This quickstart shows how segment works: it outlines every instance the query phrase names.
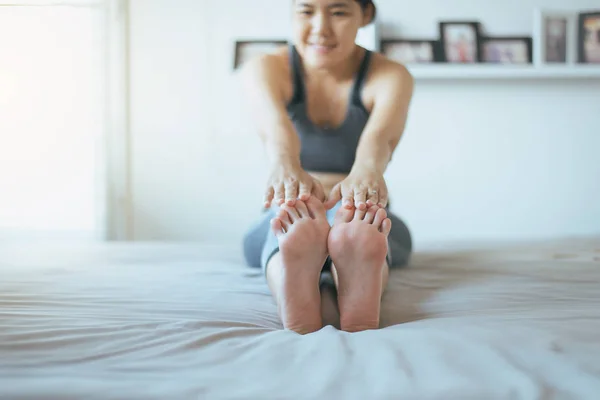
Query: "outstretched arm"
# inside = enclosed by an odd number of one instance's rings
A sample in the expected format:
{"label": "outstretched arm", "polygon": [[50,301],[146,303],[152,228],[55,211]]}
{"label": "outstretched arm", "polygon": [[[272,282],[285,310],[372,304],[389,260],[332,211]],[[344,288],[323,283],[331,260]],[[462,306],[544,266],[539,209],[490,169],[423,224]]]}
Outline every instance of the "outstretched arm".
{"label": "outstretched arm", "polygon": [[272,55],[266,55],[249,61],[244,65],[241,74],[242,86],[248,106],[259,135],[266,149],[270,172],[263,200],[265,208],[269,208],[274,200],[277,205],[285,203],[291,206],[295,204],[296,199],[308,200],[311,194],[324,201],[325,196],[321,184],[302,169],[300,161],[300,141],[292,123],[287,114],[285,106],[286,102],[283,89],[288,75],[280,59]]}
{"label": "outstretched arm", "polygon": [[388,61],[374,77],[372,83],[375,94],[374,104],[369,121],[362,135],[358,146],[354,165],[350,174],[345,180],[333,188],[326,205],[329,209],[342,199],[344,206],[364,209],[369,205],[378,205],[385,207],[388,201],[388,194],[383,175],[404,132],[409,108],[413,93],[414,81],[411,75],[405,67]]}
{"label": "outstretched arm", "polygon": [[284,165],[299,164],[300,143],[292,124],[285,112],[285,101],[282,89],[282,72],[279,60],[269,54],[251,60],[242,66],[241,75],[242,86],[246,101],[253,118],[259,136],[265,146],[266,154],[270,164],[280,164]]}

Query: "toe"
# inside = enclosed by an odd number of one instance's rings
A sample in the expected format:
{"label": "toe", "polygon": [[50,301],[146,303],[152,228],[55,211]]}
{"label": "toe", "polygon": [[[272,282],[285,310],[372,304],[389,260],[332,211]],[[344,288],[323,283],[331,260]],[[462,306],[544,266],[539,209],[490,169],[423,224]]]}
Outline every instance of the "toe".
{"label": "toe", "polygon": [[383,222],[387,217],[387,213],[384,208],[379,208],[376,213],[375,216],[373,223],[374,226],[380,227]]}
{"label": "toe", "polygon": [[306,205],[309,213],[311,217],[316,219],[319,218],[326,218],[326,213],[324,205],[317,197],[313,196],[311,196],[307,202],[306,200]]}
{"label": "toe", "polygon": [[340,207],[336,213],[334,217],[334,224],[349,223],[352,219],[354,215],[354,210],[343,207]]}
{"label": "toe", "polygon": [[365,209],[363,209],[357,208],[354,213],[354,220],[363,220],[365,216],[367,210]]}
{"label": "toe", "polygon": [[390,219],[388,218],[386,218],[381,225],[381,231],[384,235],[388,236],[391,230],[391,226],[392,224]]}
{"label": "toe", "polygon": [[278,212],[277,216],[277,220],[278,218],[282,224],[283,228],[286,232],[291,224],[291,221],[287,211],[286,211],[282,209]]}
{"label": "toe", "polygon": [[306,203],[303,201],[301,200],[296,202],[295,207],[298,212],[300,217],[303,218],[310,218],[310,216]]}
{"label": "toe", "polygon": [[298,211],[295,206],[290,206],[286,204],[282,206],[282,209],[286,211],[292,223],[300,219],[300,215]]}
{"label": "toe", "polygon": [[283,225],[281,220],[277,218],[273,218],[272,220],[271,218],[271,228],[273,232],[276,237],[283,235]]}
{"label": "toe", "polygon": [[371,206],[368,210],[364,218],[364,221],[370,224],[374,223],[373,222],[378,209],[378,207],[376,206]]}

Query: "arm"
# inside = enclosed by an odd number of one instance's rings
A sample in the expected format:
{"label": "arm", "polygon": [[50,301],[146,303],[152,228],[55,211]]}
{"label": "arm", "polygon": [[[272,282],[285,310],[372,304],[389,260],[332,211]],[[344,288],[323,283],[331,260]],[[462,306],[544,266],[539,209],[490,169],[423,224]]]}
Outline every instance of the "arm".
{"label": "arm", "polygon": [[327,203],[327,207],[333,207],[338,200],[343,199],[344,205],[348,207],[354,206],[363,209],[370,205],[378,204],[384,208],[387,204],[388,198],[387,187],[384,180],[383,175],[404,132],[414,87],[414,79],[405,67],[392,62],[386,61],[386,65],[382,66],[380,71],[373,77],[372,86],[375,94],[373,107],[369,121],[362,135],[358,146],[354,165],[348,178],[334,187]]}
{"label": "arm", "polygon": [[282,72],[281,62],[271,55],[266,55],[249,61],[243,66],[241,71],[242,87],[249,110],[253,117],[259,135],[265,147],[269,163],[294,166],[299,165],[300,143],[292,124],[285,112],[285,101],[282,86]]}
{"label": "arm", "polygon": [[323,189],[319,182],[302,169],[300,159],[300,140],[288,115],[285,107],[286,101],[284,89],[289,73],[280,59],[273,55],[266,55],[247,62],[241,69],[242,88],[259,135],[265,147],[270,168],[270,172],[264,197],[264,207],[270,207],[273,200],[280,206],[285,202],[290,206],[294,205],[296,199],[308,200],[312,193],[323,202],[325,197]]}
{"label": "arm", "polygon": [[363,133],[358,147],[353,170],[369,169],[380,174],[384,173],[403,134],[405,129],[410,103],[412,98],[414,83],[412,76],[404,67],[394,64],[379,76],[374,84],[376,91],[373,109],[368,123]]}

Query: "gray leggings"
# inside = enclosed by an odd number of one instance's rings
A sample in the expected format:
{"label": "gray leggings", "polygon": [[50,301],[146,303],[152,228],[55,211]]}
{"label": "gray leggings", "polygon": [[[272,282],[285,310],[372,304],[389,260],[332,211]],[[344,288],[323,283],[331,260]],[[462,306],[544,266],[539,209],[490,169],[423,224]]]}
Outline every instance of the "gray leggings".
{"label": "gray leggings", "polygon": [[[270,225],[270,220],[275,216],[277,212],[275,208],[265,210],[259,219],[246,233],[244,237],[243,244],[244,255],[246,262],[250,267],[257,268],[261,268],[265,271],[270,258],[279,251],[278,241],[275,235],[271,232]],[[388,253],[387,257],[388,265],[392,268],[405,266],[408,262],[412,251],[412,239],[408,228],[402,220],[393,214],[386,208],[388,216],[392,222],[391,232],[388,237]],[[332,225],[334,216],[341,205],[339,201],[334,208],[327,210],[327,218],[330,225]],[[323,267],[324,272],[330,270],[331,262],[329,256]]]}

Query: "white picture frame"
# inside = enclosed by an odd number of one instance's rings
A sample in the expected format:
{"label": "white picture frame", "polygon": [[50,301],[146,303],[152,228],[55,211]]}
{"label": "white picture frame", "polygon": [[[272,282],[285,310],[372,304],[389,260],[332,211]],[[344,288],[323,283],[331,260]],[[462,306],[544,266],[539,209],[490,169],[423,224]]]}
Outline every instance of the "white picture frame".
{"label": "white picture frame", "polygon": [[[562,65],[566,66],[576,64],[577,60],[578,39],[577,20],[577,13],[569,10],[545,9],[537,8],[534,14],[533,55],[533,61],[535,66],[558,66]],[[556,50],[550,55],[549,42],[549,37],[552,33],[551,21],[554,21],[556,41]]]}

